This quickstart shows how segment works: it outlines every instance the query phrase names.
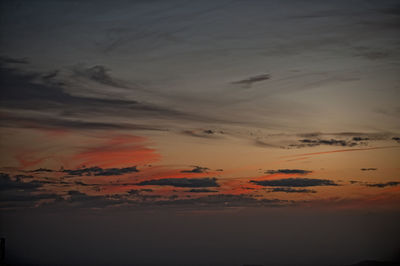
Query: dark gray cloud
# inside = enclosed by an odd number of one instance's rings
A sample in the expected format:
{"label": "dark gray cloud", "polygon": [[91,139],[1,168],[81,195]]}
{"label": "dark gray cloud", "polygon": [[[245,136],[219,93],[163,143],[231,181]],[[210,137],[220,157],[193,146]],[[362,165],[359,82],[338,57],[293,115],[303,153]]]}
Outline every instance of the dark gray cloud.
{"label": "dark gray cloud", "polygon": [[19,115],[17,116],[13,114],[4,112],[6,115],[1,118],[2,122],[1,127],[12,127],[35,128],[44,128],[42,127],[51,128],[86,129],[100,129],[104,130],[109,129],[145,130],[150,131],[164,131],[167,129],[160,127],[149,125],[129,123],[111,122],[97,122],[89,121],[81,119],[57,118],[53,118],[44,116],[35,116],[35,117],[28,115],[29,116]]}
{"label": "dark gray cloud", "polygon": [[121,204],[125,202],[125,200],[110,196],[94,196],[83,193],[79,191],[74,190],[70,190],[69,192],[68,190],[68,198],[64,200],[58,202],[56,203],[67,204],[72,204],[72,206],[80,208],[104,208],[110,206]]}
{"label": "dark gray cloud", "polygon": [[334,139],[324,140],[326,139],[303,139],[298,141],[301,143],[299,144],[290,145],[290,146],[297,147],[310,147],[322,145],[337,146],[339,146],[346,147],[344,146],[351,147],[358,145],[358,143],[353,141],[340,140]]}
{"label": "dark gray cloud", "polygon": [[316,193],[316,191],[315,190],[305,189],[294,189],[290,187],[276,187],[278,188],[273,188],[267,191],[270,192],[277,192],[294,193]]}
{"label": "dark gray cloud", "polygon": [[261,180],[263,181],[255,180],[251,180],[250,182],[254,183],[261,186],[282,187],[300,187],[321,186],[337,186],[337,184],[331,180],[323,179],[298,178],[286,178],[288,179],[268,180]]}
{"label": "dark gray cloud", "polygon": [[53,193],[38,193],[34,194],[23,191],[17,191],[19,190],[10,192],[0,193],[0,209],[5,208],[3,209],[16,208],[26,208],[35,207],[37,201],[42,200],[62,200],[62,197],[60,195]]}
{"label": "dark gray cloud", "polygon": [[189,130],[185,130],[181,132],[184,134],[190,136],[204,138],[215,138],[217,137],[215,133],[216,132],[204,130],[202,131]]}
{"label": "dark gray cloud", "polygon": [[268,74],[260,74],[262,75],[258,75],[254,76],[244,79],[238,81],[232,82],[232,84],[243,85],[247,87],[251,87],[253,83],[260,82],[270,79],[272,77]]}
{"label": "dark gray cloud", "polygon": [[99,83],[102,84],[115,87],[124,87],[124,86],[121,82],[117,81],[108,74],[109,70],[104,66],[100,65],[96,65],[92,67],[83,68],[85,67],[78,67],[74,68],[74,74],[77,76],[81,76]]}
{"label": "dark gray cloud", "polygon": [[127,174],[128,173],[139,172],[139,171],[136,166],[127,167],[123,168],[105,168],[105,169],[95,166],[94,167],[84,168],[72,170],[65,169],[61,171],[64,172],[70,175],[77,176],[87,175],[88,176],[94,175],[95,176],[110,176]]}
{"label": "dark gray cloud", "polygon": [[166,206],[175,207],[197,207],[217,207],[266,206],[274,207],[285,206],[291,204],[289,201],[276,199],[257,199],[249,195],[240,194],[242,195],[222,194],[210,195],[194,198],[180,198],[176,195],[165,197],[158,195],[142,195],[139,190],[131,190],[126,194],[120,194],[100,196],[93,196],[74,190],[68,191],[68,198],[65,200],[60,200],[53,203],[56,204],[62,204],[66,207],[85,208],[105,208],[110,206],[131,207],[162,207]]}
{"label": "dark gray cloud", "polygon": [[203,130],[203,133],[207,134],[211,134],[209,135],[216,133],[212,130],[208,129],[209,130]]}
{"label": "dark gray cloud", "polygon": [[60,196],[54,193],[50,193],[40,190],[47,181],[40,181],[22,182],[23,178],[18,178],[18,176],[13,180],[8,174],[4,173],[0,173],[0,209],[27,208],[34,207],[37,201],[45,199],[50,200],[56,200],[60,199]]}
{"label": "dark gray cloud", "polygon": [[351,140],[356,141],[364,141],[371,140],[367,137],[353,137],[353,139]]}
{"label": "dark gray cloud", "polygon": [[286,174],[306,174],[311,173],[313,172],[309,170],[295,169],[280,169],[276,170],[268,170],[264,172],[267,174],[275,174],[279,173]]}
{"label": "dark gray cloud", "polygon": [[27,58],[13,58],[5,56],[0,56],[0,64],[28,64],[29,62]]}
{"label": "dark gray cloud", "polygon": [[[311,147],[323,145],[334,146],[348,147],[361,146],[366,146],[369,142],[378,141],[389,140],[393,140],[400,143],[400,137],[393,136],[393,134],[389,133],[374,133],[352,132],[346,132],[326,133],[317,132],[313,133],[308,133],[298,134],[296,135],[305,138],[298,140],[299,143],[294,144],[290,144],[289,147],[301,148],[304,147]],[[323,138],[326,136],[333,136],[334,138],[327,139]]]}
{"label": "dark gray cloud", "polygon": [[42,185],[39,181],[24,182],[20,179],[12,180],[9,174],[4,173],[0,173],[0,191],[11,190],[15,190],[19,189],[24,190],[34,190],[42,186]]}
{"label": "dark gray cloud", "polygon": [[88,184],[81,181],[75,181],[74,184],[82,186],[92,186]]}
{"label": "dark gray cloud", "polygon": [[242,194],[238,195],[226,194],[217,194],[215,195],[209,195],[204,197],[184,199],[166,200],[157,201],[152,203],[161,206],[165,205],[176,206],[191,206],[214,207],[224,207],[231,206],[229,207],[242,206],[268,206],[273,207],[286,206],[290,203],[286,200],[272,199],[257,199],[249,195]]}
{"label": "dark gray cloud", "polygon": [[54,172],[55,170],[44,168],[39,168],[37,169],[29,171],[31,172]]}
{"label": "dark gray cloud", "polygon": [[19,181],[23,180],[24,179],[31,179],[35,177],[33,175],[29,175],[17,174],[19,175],[14,175],[14,178]]}
{"label": "dark gray cloud", "polygon": [[194,168],[190,170],[183,170],[180,172],[185,173],[203,173],[208,172],[206,171],[210,169],[206,167],[196,166],[194,166]]}
{"label": "dark gray cloud", "polygon": [[375,171],[378,169],[376,168],[362,168],[359,170],[364,171]]}
{"label": "dark gray cloud", "polygon": [[268,143],[259,139],[256,139],[254,142],[255,145],[260,147],[269,148],[278,148],[279,146],[275,144]]}
{"label": "dark gray cloud", "polygon": [[143,181],[137,184],[137,185],[142,186],[149,185],[164,186],[185,187],[219,187],[219,183],[218,185],[217,180],[216,178],[205,177],[207,178],[170,178],[158,179]]}
{"label": "dark gray cloud", "polygon": [[371,187],[376,187],[381,188],[393,186],[397,186],[400,185],[400,182],[396,181],[389,181],[391,182],[381,183],[376,183],[370,184],[372,183],[367,183],[366,186]]}
{"label": "dark gray cloud", "polygon": [[[149,130],[159,129],[159,127],[133,124],[114,120],[108,121],[99,121],[99,118],[116,116],[130,118],[146,117],[157,118],[169,118],[210,122],[210,119],[198,115],[188,114],[169,108],[162,107],[148,103],[142,103],[134,100],[118,99],[100,96],[76,96],[68,93],[68,88],[78,86],[73,81],[67,82],[57,80],[57,74],[29,72],[0,65],[0,77],[2,89],[0,95],[0,104],[6,111],[2,118],[2,126],[33,127],[32,123],[38,126],[92,129],[126,129]],[[80,77],[86,78],[110,85],[114,83],[105,72],[105,67],[95,66],[83,70]],[[42,111],[40,115],[29,111]],[[25,111],[16,113],[15,110]],[[207,132],[202,134],[209,135]]]}
{"label": "dark gray cloud", "polygon": [[218,192],[217,190],[203,189],[191,189],[184,192],[197,193],[205,193]]}
{"label": "dark gray cloud", "polygon": [[350,147],[366,145],[372,141],[383,140],[394,139],[390,133],[374,133],[352,132],[340,132],[328,133],[316,132],[307,133],[297,134],[297,136],[304,138],[299,140],[294,144],[290,144],[289,147],[299,148],[306,147],[311,147],[323,145],[330,146]]}

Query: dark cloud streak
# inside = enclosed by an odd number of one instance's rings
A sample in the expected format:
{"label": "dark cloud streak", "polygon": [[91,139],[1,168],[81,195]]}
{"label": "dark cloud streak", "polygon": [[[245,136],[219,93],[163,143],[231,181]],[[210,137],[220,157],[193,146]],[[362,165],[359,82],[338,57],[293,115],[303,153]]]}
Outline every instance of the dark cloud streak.
{"label": "dark cloud streak", "polygon": [[164,186],[185,187],[219,187],[219,183],[218,185],[217,180],[216,178],[205,177],[207,178],[172,178],[156,179],[143,181],[138,183],[137,185],[142,186],[150,185],[159,186]]}
{"label": "dark cloud streak", "polygon": [[288,179],[267,180],[251,180],[250,182],[261,186],[282,187],[301,187],[320,186],[337,186],[337,184],[331,180],[323,179],[319,179],[299,178],[286,178]]}
{"label": "dark cloud streak", "polygon": [[306,174],[311,173],[313,172],[309,170],[295,169],[279,169],[277,170],[268,170],[264,172],[267,174]]}

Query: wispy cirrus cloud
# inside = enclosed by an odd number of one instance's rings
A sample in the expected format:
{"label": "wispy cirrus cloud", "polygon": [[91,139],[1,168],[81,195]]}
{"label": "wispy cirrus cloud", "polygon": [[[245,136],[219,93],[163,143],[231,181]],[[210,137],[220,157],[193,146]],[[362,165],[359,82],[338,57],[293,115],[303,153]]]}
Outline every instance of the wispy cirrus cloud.
{"label": "wispy cirrus cloud", "polygon": [[[34,72],[8,66],[10,60],[2,60],[0,67],[0,77],[3,83],[3,88],[0,101],[4,114],[1,118],[3,127],[38,127],[42,126],[59,128],[92,129],[166,130],[162,127],[157,127],[152,123],[145,124],[132,120],[155,119],[163,119],[201,121],[212,121],[212,118],[203,116],[199,114],[191,114],[158,104],[154,104],[148,101],[141,101],[109,92],[116,88],[123,88],[123,90],[136,90],[137,88],[126,88],[126,84],[122,81],[117,80],[108,74],[108,70],[105,66],[99,65],[86,67],[82,66],[67,70],[59,70],[48,73]],[[102,90],[88,89],[96,86],[86,85],[86,81],[100,84],[108,87]],[[204,135],[211,135],[212,131],[204,130]],[[115,117],[119,119],[109,119]],[[63,71],[68,73],[61,74]]]}

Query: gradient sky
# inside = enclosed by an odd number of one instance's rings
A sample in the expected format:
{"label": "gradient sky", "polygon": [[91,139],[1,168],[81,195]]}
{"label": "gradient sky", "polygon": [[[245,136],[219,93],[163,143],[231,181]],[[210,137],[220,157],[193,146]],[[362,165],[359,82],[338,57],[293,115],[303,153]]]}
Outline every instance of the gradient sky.
{"label": "gradient sky", "polygon": [[[1,233],[7,240],[10,261],[44,263],[68,262],[171,263],[183,262],[220,263],[353,263],[363,259],[393,259],[400,249],[400,243],[394,236],[400,232],[395,225],[400,222],[400,7],[398,1],[302,1],[174,1],[73,1],[5,1],[0,2],[0,59],[1,77],[0,110],[0,185]],[[34,244],[38,238],[42,239],[42,245]],[[87,246],[92,252],[83,252]]]}

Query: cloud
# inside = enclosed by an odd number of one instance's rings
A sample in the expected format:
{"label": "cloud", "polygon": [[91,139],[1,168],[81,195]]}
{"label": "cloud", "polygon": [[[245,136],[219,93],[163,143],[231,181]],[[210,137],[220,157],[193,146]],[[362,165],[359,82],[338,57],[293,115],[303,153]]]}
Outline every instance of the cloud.
{"label": "cloud", "polygon": [[139,172],[139,171],[136,166],[127,167],[123,168],[105,168],[105,169],[95,166],[93,167],[71,170],[66,169],[61,171],[64,172],[70,175],[77,176],[87,175],[88,176],[94,175],[95,176],[108,176],[121,175],[134,172]]}
{"label": "cloud", "polygon": [[134,123],[112,122],[101,122],[89,121],[86,119],[75,119],[59,117],[51,117],[40,115],[31,116],[29,113],[16,115],[12,113],[8,112],[3,112],[3,116],[1,118],[2,123],[0,126],[3,127],[11,127],[34,128],[55,128],[78,129],[82,129],[86,130],[97,129],[105,130],[109,129],[134,130],[161,131],[165,131],[166,129],[159,127],[151,125],[139,124]]}
{"label": "cloud", "polygon": [[351,152],[362,151],[375,150],[384,149],[399,148],[396,146],[384,146],[380,147],[377,147],[361,148],[345,149],[328,151],[320,152],[308,153],[292,155],[288,156],[284,156],[283,158],[289,158],[306,156],[317,155],[328,154],[344,152]]}
{"label": "cloud", "polygon": [[[343,132],[329,133],[313,132],[311,133],[306,133],[298,134],[296,135],[304,138],[297,141],[299,142],[291,145],[290,143],[289,147],[299,148],[306,147],[311,147],[323,145],[331,146],[352,147],[356,146],[365,145],[370,141],[385,140],[391,138],[390,134],[386,133],[374,133],[352,132]],[[327,138],[328,135],[331,138]]]}
{"label": "cloud", "polygon": [[143,181],[137,184],[137,185],[142,186],[150,185],[163,186],[186,187],[219,187],[219,183],[218,185],[217,180],[216,178],[205,177],[207,178],[172,178],[158,179]]}
{"label": "cloud", "polygon": [[14,178],[18,181],[20,181],[24,179],[31,179],[35,177],[32,175],[24,175],[20,174],[18,175],[14,175]]}
{"label": "cloud", "polygon": [[188,190],[184,192],[197,193],[205,193],[218,192],[217,190],[203,189],[190,189],[192,190]]}
{"label": "cloud", "polygon": [[251,180],[250,182],[261,186],[282,187],[300,187],[321,186],[337,186],[337,184],[331,180],[321,179],[298,178],[297,178],[286,178],[288,179],[267,180],[261,180],[263,181],[255,180]]}
{"label": "cloud", "polygon": [[357,141],[378,140],[382,140],[387,139],[392,136],[389,135],[391,134],[386,133],[382,133],[358,132],[313,132],[309,133],[304,133],[298,134],[296,135],[305,138],[312,138],[319,139],[323,137],[324,136],[330,136],[342,138],[345,137],[349,140]]}
{"label": "cloud", "polygon": [[197,166],[194,166],[194,168],[190,170],[182,170],[181,173],[203,173],[207,171],[208,169],[209,171],[209,168]]}
{"label": "cloud", "polygon": [[166,205],[173,206],[177,206],[216,207],[234,207],[257,206],[266,206],[275,207],[286,206],[290,203],[286,200],[272,199],[257,199],[251,196],[242,194],[238,195],[228,194],[217,194],[215,195],[210,195],[202,197],[197,198],[185,199],[167,200],[163,201],[158,201],[151,203],[160,206]]}
{"label": "cloud", "polygon": [[27,58],[13,58],[5,56],[0,56],[0,64],[28,64],[29,62]]}
{"label": "cloud", "polygon": [[288,187],[276,187],[278,188],[273,188],[267,191],[270,192],[277,192],[294,193],[316,193],[316,191],[315,190],[305,189],[295,189]]}
{"label": "cloud", "polygon": [[259,139],[255,139],[257,140],[254,140],[254,144],[257,146],[262,147],[268,148],[266,147],[273,148],[278,148],[279,146],[274,144],[268,143]]}
{"label": "cloud", "polygon": [[71,190],[67,192],[69,197],[65,200],[59,202],[57,203],[72,204],[76,207],[83,208],[102,208],[114,205],[116,205],[124,203],[125,201],[115,197],[107,196],[94,196],[83,193],[79,191],[73,190]]}
{"label": "cloud", "polygon": [[5,192],[7,193],[1,193],[0,196],[0,208],[21,207],[33,207],[36,205],[37,201],[46,199],[47,200],[60,200],[63,198],[59,195],[54,193],[44,193],[36,194],[28,193],[24,191],[15,191],[11,193]]}
{"label": "cloud", "polygon": [[351,147],[358,145],[358,143],[353,141],[340,140],[334,139],[324,140],[326,139],[300,139],[302,140],[297,140],[301,143],[299,144],[292,144],[288,146],[293,147],[298,147],[296,148],[305,147],[312,147],[322,145],[336,146]]}
{"label": "cloud", "polygon": [[232,82],[232,84],[243,85],[247,87],[250,87],[254,84],[252,83],[261,82],[269,79],[272,77],[268,74],[260,74],[262,75],[258,75],[254,76],[244,79],[238,81]]}
{"label": "cloud", "polygon": [[21,179],[12,180],[9,174],[4,173],[0,173],[0,191],[11,190],[21,189],[22,190],[35,190],[43,185],[39,182],[37,181],[25,182],[21,181]]}
{"label": "cloud", "polygon": [[81,181],[76,181],[74,182],[76,185],[85,186],[92,186],[88,184]]}
{"label": "cloud", "polygon": [[[143,125],[128,122],[138,118],[163,118],[196,121],[213,121],[209,118],[198,114],[184,113],[171,108],[138,101],[121,97],[117,98],[99,93],[85,93],[85,83],[81,84],[70,77],[66,80],[59,79],[57,74],[30,72],[0,65],[0,77],[3,87],[0,102],[4,112],[1,118],[3,127],[44,127],[57,127],[83,129],[113,129],[162,130],[164,129],[153,125]],[[110,85],[118,85],[106,73],[106,68],[102,66],[94,66],[80,72],[78,77]],[[116,116],[120,119],[109,119]],[[208,131],[203,135],[210,135]],[[121,118],[126,118],[124,122]]]}
{"label": "cloud", "polygon": [[45,168],[39,168],[37,169],[29,171],[31,172],[54,172],[54,170]]}
{"label": "cloud", "polygon": [[267,174],[277,174],[281,173],[282,174],[306,174],[311,173],[313,172],[309,170],[295,169],[280,169],[276,170],[268,170],[264,172]]}
{"label": "cloud", "polygon": [[375,171],[378,169],[376,168],[362,168],[359,170],[364,171]]}
{"label": "cloud", "polygon": [[393,186],[397,186],[400,185],[400,182],[394,181],[389,181],[391,182],[382,183],[366,184],[366,186],[371,187],[376,187],[381,188]]}
{"label": "cloud", "polygon": [[181,132],[184,134],[190,136],[202,138],[217,138],[216,133],[214,131],[208,130],[197,131],[193,130],[185,130]]}
{"label": "cloud", "polygon": [[352,140],[355,141],[366,141],[371,139],[367,137],[366,137],[353,137]]}
{"label": "cloud", "polygon": [[94,65],[96,66],[88,67],[75,67],[73,71],[76,76],[81,76],[99,83],[102,84],[115,87],[124,87],[121,82],[117,81],[114,79],[108,74],[109,70],[105,66],[99,65]]}
{"label": "cloud", "polygon": [[34,207],[38,201],[43,200],[56,200],[60,199],[60,196],[54,193],[47,193],[40,190],[47,181],[39,181],[23,182],[21,178],[17,178],[13,181],[8,174],[0,173],[0,209],[27,208]]}

